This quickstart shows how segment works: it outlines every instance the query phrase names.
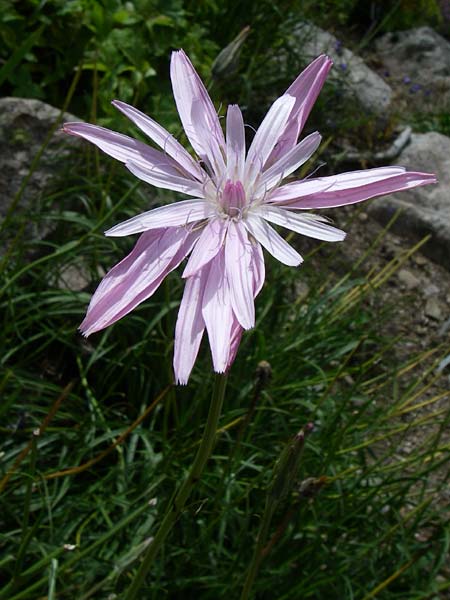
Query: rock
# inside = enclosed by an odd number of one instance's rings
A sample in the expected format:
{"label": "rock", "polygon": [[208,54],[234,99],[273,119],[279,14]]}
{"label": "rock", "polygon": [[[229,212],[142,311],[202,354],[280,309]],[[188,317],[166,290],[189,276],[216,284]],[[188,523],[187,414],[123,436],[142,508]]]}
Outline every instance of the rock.
{"label": "rock", "polygon": [[[36,99],[28,99],[8,97],[0,99],[0,188],[2,192],[0,199],[0,218],[5,216],[32,164],[48,134],[60,115],[60,110]],[[35,214],[39,212],[39,205],[44,189],[59,176],[61,177],[67,168],[68,158],[73,148],[80,147],[80,140],[62,133],[58,128],[52,136],[25,188],[17,208],[20,209],[31,208]],[[38,224],[33,231],[34,238],[41,239],[49,229],[49,225],[42,226]],[[79,120],[72,115],[65,113],[61,122]]]}
{"label": "rock", "polygon": [[442,316],[442,311],[440,305],[438,301],[435,297],[430,297],[426,302],[424,312],[425,315],[435,320],[441,320],[443,315]]}
{"label": "rock", "polygon": [[450,94],[450,43],[430,27],[420,27],[404,31],[388,33],[379,38],[376,43],[376,49],[378,54],[389,74],[389,78],[392,78],[403,85],[406,92],[411,96],[422,98],[424,105],[429,104],[435,109],[437,100],[444,105],[448,101]]}
{"label": "rock", "polygon": [[304,58],[309,62],[323,53],[327,54],[334,60],[334,67],[330,74],[330,78],[336,78],[343,79],[342,94],[351,99],[357,99],[362,107],[371,113],[384,116],[391,102],[393,93],[391,87],[376,73],[366,65],[362,58],[343,46],[335,36],[308,22],[298,24],[292,33],[289,44],[295,47],[296,53],[299,47]]}
{"label": "rock", "polygon": [[376,41],[376,50],[385,67],[389,70],[391,76],[429,81],[437,77],[450,77],[450,43],[430,27],[420,27],[404,31],[387,33]]}
{"label": "rock", "polygon": [[399,208],[403,210],[393,226],[394,232],[416,243],[430,233],[431,239],[422,247],[421,252],[443,266],[450,270],[450,138],[438,133],[432,132],[424,134],[413,134],[410,145],[402,152],[396,163],[405,166],[410,170],[426,172],[433,172],[437,174],[438,184],[421,187],[393,196],[389,196],[374,200],[369,206],[369,213],[374,216],[383,224],[387,224]]}
{"label": "rock", "polygon": [[406,269],[400,269],[398,273],[398,279],[409,289],[414,289],[420,286],[420,280],[410,271]]}
{"label": "rock", "polygon": [[81,291],[88,287],[91,281],[90,274],[87,268],[82,264],[70,264],[60,272],[56,284],[60,289],[74,292]]}

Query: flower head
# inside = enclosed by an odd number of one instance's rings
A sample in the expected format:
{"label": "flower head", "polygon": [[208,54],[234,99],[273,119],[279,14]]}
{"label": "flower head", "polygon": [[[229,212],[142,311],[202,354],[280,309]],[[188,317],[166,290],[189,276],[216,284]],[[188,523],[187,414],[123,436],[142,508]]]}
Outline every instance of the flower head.
{"label": "flower head", "polygon": [[84,138],[123,163],[138,178],[155,186],[183,193],[192,198],[145,212],[113,227],[105,233],[109,236],[141,235],[130,254],[109,271],[94,294],[80,329],[86,336],[115,322],[153,294],[168,273],[189,256],[183,273],[186,283],[178,315],[175,334],[174,367],[177,383],[187,383],[206,327],[215,371],[225,372],[234,360],[243,330],[253,328],[255,321],[254,300],[265,280],[263,248],[285,265],[298,266],[303,258],[271,225],[276,225],[316,239],[334,242],[343,240],[346,233],[328,224],[324,217],[304,212],[308,209],[330,208],[363,201],[369,198],[435,182],[435,175],[405,171],[402,167],[388,167],[352,172],[330,177],[308,178],[281,185],[282,181],[307,161],[319,146],[321,138],[317,131],[297,143],[299,135],[332,65],[328,57],[320,56],[302,72],[284,94],[273,103],[246,151],[243,116],[238,106],[232,105],[227,109],[225,138],[216,111],[206,89],[185,53],[180,51],[172,53],[171,76],[175,100],[185,132],[199,160],[195,160],[163,127],[133,107],[117,100],[112,103],[163,151],[118,133],[86,123],[66,123],[63,131]]}

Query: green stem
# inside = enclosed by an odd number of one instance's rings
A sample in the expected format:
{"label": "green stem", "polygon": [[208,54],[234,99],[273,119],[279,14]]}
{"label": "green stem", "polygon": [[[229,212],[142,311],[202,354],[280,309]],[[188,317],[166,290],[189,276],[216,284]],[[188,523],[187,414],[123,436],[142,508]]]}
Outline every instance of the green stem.
{"label": "green stem", "polygon": [[264,513],[262,518],[254,551],[247,573],[244,585],[240,598],[240,600],[248,600],[250,597],[250,593],[261,563],[263,556],[263,550],[268,534],[275,509],[275,504],[272,499],[268,499],[265,508]]}
{"label": "green stem", "polygon": [[215,380],[209,412],[202,439],[189,474],[172,499],[167,508],[160,526],[153,540],[145,552],[143,560],[123,600],[134,600],[142,586],[153,561],[169,533],[181,514],[194,485],[197,483],[212,452],[215,440],[217,428],[223,402],[227,379],[227,375],[217,374]]}

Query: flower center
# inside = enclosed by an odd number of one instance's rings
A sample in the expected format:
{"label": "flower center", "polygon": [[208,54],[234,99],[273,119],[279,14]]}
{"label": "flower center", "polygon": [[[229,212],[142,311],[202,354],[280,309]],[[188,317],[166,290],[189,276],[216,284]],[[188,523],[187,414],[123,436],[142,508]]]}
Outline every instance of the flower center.
{"label": "flower center", "polygon": [[227,216],[234,218],[240,218],[242,215],[242,210],[246,205],[246,194],[241,181],[233,182],[231,180],[227,180],[223,189],[219,197],[219,202],[222,209]]}

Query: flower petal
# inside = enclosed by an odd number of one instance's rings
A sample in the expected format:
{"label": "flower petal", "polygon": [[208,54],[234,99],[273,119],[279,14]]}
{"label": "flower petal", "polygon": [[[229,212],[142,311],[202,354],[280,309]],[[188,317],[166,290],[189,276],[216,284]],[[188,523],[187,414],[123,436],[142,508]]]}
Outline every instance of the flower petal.
{"label": "flower petal", "polygon": [[216,136],[212,135],[207,122],[203,104],[200,100],[193,100],[192,105],[191,114],[193,123],[195,123],[197,132],[201,137],[203,146],[203,151],[199,155],[208,167],[210,172],[214,177],[216,181],[220,182],[224,175],[225,171],[224,151],[222,146],[220,146]]}
{"label": "flower petal", "polygon": [[196,180],[190,179],[180,176],[179,172],[174,174],[167,172],[160,172],[149,165],[143,165],[130,161],[126,163],[127,169],[137,177],[143,181],[152,185],[162,188],[180,192],[197,197],[204,197],[205,193],[205,188],[203,184]]}
{"label": "flower petal", "polygon": [[276,188],[269,193],[267,200],[268,203],[284,204],[289,205],[289,208],[294,208],[297,206],[291,206],[290,201],[298,201],[307,196],[321,192],[328,191],[333,185],[335,177],[331,176],[330,177],[307,179],[290,183],[280,187]]}
{"label": "flower petal", "polygon": [[233,322],[231,330],[230,340],[229,351],[226,368],[226,372],[230,368],[236,357],[239,346],[243,333],[243,329],[237,319],[233,315]]}
{"label": "flower petal", "polygon": [[62,131],[75,136],[81,137],[94,144],[107,154],[124,163],[131,161],[153,172],[155,176],[162,175],[177,177],[182,179],[183,175],[180,171],[178,163],[168,156],[157,150],[137,140],[102,127],[81,122],[65,123]]}
{"label": "flower petal", "polygon": [[321,136],[317,131],[308,136],[283,156],[264,173],[258,182],[262,188],[270,189],[284,178],[288,176],[307,161],[317,149],[321,141]]}
{"label": "flower petal", "polygon": [[271,222],[306,236],[325,241],[342,241],[345,237],[345,232],[322,222],[323,218],[311,214],[293,213],[283,208],[267,205],[259,209],[258,215]]}
{"label": "flower petal", "polygon": [[192,234],[181,229],[160,229],[142,235],[129,255],[110,270],[100,284],[92,298],[85,319],[79,327],[83,334],[87,336],[108,326],[117,321],[154,293],[168,273],[176,268],[190,250],[198,234]]}
{"label": "flower petal", "polygon": [[164,128],[152,119],[140,111],[124,102],[115,100],[111,103],[126,116],[145,134],[158,145],[170,156],[188,173],[192,176],[201,181],[204,179],[205,175],[204,171],[179,142]]}
{"label": "flower petal", "polygon": [[231,305],[230,293],[228,281],[225,269],[224,249],[222,248],[215,258],[210,262],[208,276],[203,297],[203,304],[202,313],[206,326],[213,360],[214,370],[220,373],[225,371],[228,365],[228,358],[230,350],[230,345],[233,321],[233,313]]}
{"label": "flower petal", "polygon": [[254,298],[258,295],[262,288],[265,280],[265,265],[263,253],[262,248],[259,242],[255,242],[252,246],[252,264],[254,265],[253,272],[254,279],[253,292]]}
{"label": "flower petal", "polygon": [[119,237],[129,235],[163,227],[178,227],[207,218],[211,215],[212,209],[209,204],[201,199],[196,199],[177,202],[166,206],[162,206],[140,214],[125,221],[113,227],[105,232],[106,236]]}
{"label": "flower petal", "polygon": [[251,186],[259,173],[261,172],[266,161],[278,140],[286,124],[295,102],[293,97],[285,95],[279,98],[273,103],[257,131],[251,144],[248,152],[245,167],[245,179],[247,187]]}
{"label": "flower petal", "polygon": [[223,219],[211,219],[204,228],[193,250],[183,273],[183,278],[188,278],[195,274],[198,270],[202,268],[215,257],[222,247],[227,229],[228,225],[227,221]]}
{"label": "flower petal", "polygon": [[325,179],[333,183],[328,190],[312,194],[307,197],[300,197],[285,204],[286,208],[304,209],[332,208],[363,201],[367,199],[437,182],[436,176],[432,174],[415,172],[406,172],[402,167],[386,167],[346,173]]}
{"label": "flower petal", "polygon": [[244,176],[245,154],[245,134],[243,118],[240,108],[236,105],[230,105],[227,112],[226,131],[227,157],[227,178],[233,182],[242,181]]}
{"label": "flower petal", "polygon": [[202,107],[207,126],[209,136],[213,136],[217,142],[221,147],[225,148],[225,141],[218,117],[216,111],[207,91],[189,59],[184,52],[181,50],[172,53],[171,64],[171,78],[174,96],[179,114],[185,131],[194,149],[200,156],[206,154],[205,141],[203,137],[203,131],[197,131],[197,125],[193,120],[192,109],[194,101],[199,101]]}
{"label": "flower petal", "polygon": [[176,382],[180,384],[187,384],[191,372],[197,356],[205,327],[204,320],[202,314],[202,305],[203,295],[210,267],[206,266],[205,268],[187,279],[183,295],[178,314],[175,332],[174,357],[173,362]]}
{"label": "flower petal", "polygon": [[296,79],[286,91],[285,94],[295,97],[295,104],[284,130],[281,134],[276,146],[268,159],[268,165],[272,164],[292,148],[294,147],[315,102],[324,84],[329,71],[333,63],[331,59],[325,55],[321,55],[312,62]]}
{"label": "flower petal", "polygon": [[253,296],[254,281],[252,246],[248,238],[247,232],[242,224],[230,221],[228,229],[225,247],[225,259],[226,273],[230,288],[230,293],[231,303],[235,316],[244,329],[254,328],[255,320],[254,294]]}
{"label": "flower petal", "polygon": [[266,221],[255,214],[248,214],[244,222],[245,226],[251,235],[271,254],[278,260],[284,264],[291,266],[297,266],[303,262],[302,256],[284,240]]}

